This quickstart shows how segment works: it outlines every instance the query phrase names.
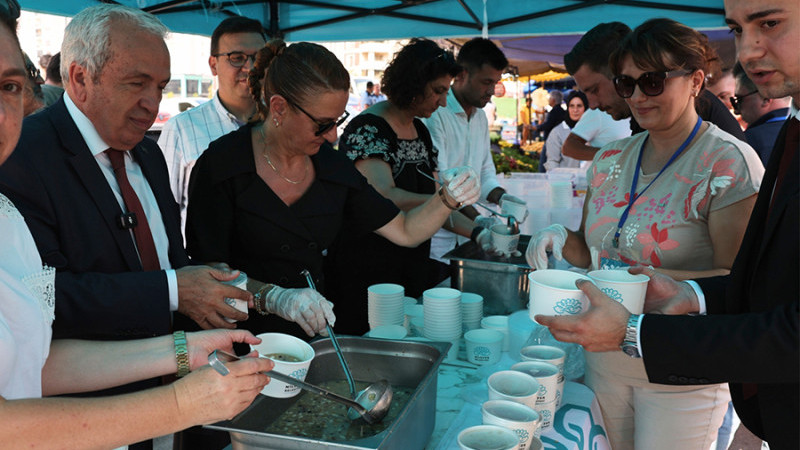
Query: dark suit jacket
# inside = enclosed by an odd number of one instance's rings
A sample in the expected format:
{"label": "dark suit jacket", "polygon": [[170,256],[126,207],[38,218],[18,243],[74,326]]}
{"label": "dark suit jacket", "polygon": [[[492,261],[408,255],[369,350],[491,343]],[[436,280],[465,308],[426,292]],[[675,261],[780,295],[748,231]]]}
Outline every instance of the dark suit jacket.
{"label": "dark suit jacket", "polygon": [[[23,215],[35,241],[44,263],[57,269],[55,321],[53,327],[55,338],[126,339],[167,334],[170,330],[170,316],[166,276],[164,271],[143,272],[130,232],[117,226],[117,220],[122,211],[109,185],[66,108],[63,98],[42,112],[25,119],[19,144],[8,160],[0,168],[0,191],[11,199]],[[170,191],[167,170],[163,154],[152,140],[144,139],[132,151],[156,197],[169,239],[169,257],[174,268],[189,264],[183,247],[178,207]]]}
{"label": "dark suit jacket", "polygon": [[567,111],[563,109],[560,105],[558,105],[552,109],[547,115],[544,122],[537,127],[537,132],[542,131],[544,134],[545,141],[552,129],[563,121],[568,117]]}
{"label": "dark suit jacket", "polygon": [[780,160],[783,154],[786,129],[785,125],[776,142],[744,239],[729,276],[698,280],[706,297],[708,314],[704,316],[678,316],[646,315],[641,326],[641,340],[645,366],[651,382],[666,384],[699,384],[729,382],[736,411],[744,424],[757,435],[768,441],[772,449],[800,449],[800,433],[797,427],[800,422],[800,282],[800,169],[798,155],[794,157],[781,187],[775,194],[770,212],[770,202]]}
{"label": "dark suit jacket", "polygon": [[790,110],[789,108],[779,108],[765,114],[748,126],[744,133],[748,143],[753,147],[765,165],[767,164],[778,135]]}

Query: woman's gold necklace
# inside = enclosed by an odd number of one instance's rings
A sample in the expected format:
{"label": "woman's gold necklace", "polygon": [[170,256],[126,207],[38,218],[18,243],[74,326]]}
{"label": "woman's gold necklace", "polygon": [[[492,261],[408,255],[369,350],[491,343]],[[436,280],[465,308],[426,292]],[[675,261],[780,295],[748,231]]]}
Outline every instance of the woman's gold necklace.
{"label": "woman's gold necklace", "polygon": [[282,175],[272,162],[268,156],[266,138],[262,126],[259,130],[261,135],[264,147],[264,150],[262,154],[265,158],[268,164],[277,175],[284,180],[289,183],[295,185],[302,183],[306,179],[308,171],[308,162],[306,158],[305,163],[305,168],[303,176],[300,180],[292,180]]}

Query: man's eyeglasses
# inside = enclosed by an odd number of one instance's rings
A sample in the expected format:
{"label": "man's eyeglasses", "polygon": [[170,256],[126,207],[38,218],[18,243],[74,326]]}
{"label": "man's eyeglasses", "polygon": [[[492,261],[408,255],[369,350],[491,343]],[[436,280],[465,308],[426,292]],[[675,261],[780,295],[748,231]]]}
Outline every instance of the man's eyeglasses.
{"label": "man's eyeglasses", "polygon": [[735,111],[738,111],[742,101],[745,97],[758,93],[758,89],[743,95],[734,96],[730,97],[730,101],[732,106]]}
{"label": "man's eyeglasses", "polygon": [[234,67],[239,68],[245,65],[248,60],[252,60],[255,65],[256,53],[251,54],[247,54],[243,52],[239,51],[231,51],[233,52],[222,53],[211,55],[215,57],[226,56],[230,65]]}
{"label": "man's eyeglasses", "polygon": [[677,70],[666,72],[645,72],[637,79],[627,75],[621,75],[614,78],[613,81],[616,91],[621,98],[630,98],[633,94],[636,86],[638,85],[642,93],[648,96],[657,96],[663,93],[666,80],[670,78],[687,75],[693,71],[688,70]]}
{"label": "man's eyeglasses", "polygon": [[20,17],[20,13],[21,9],[19,3],[15,0],[0,0],[0,15],[4,20],[8,20],[15,21]]}
{"label": "man's eyeglasses", "polygon": [[344,123],[349,116],[349,112],[345,110],[344,114],[336,120],[325,121],[321,121],[317,119],[310,114],[298,105],[288,100],[287,101],[288,103],[299,110],[312,120],[316,124],[318,128],[316,132],[315,131],[315,136],[319,136],[324,134],[334,127],[337,127]]}

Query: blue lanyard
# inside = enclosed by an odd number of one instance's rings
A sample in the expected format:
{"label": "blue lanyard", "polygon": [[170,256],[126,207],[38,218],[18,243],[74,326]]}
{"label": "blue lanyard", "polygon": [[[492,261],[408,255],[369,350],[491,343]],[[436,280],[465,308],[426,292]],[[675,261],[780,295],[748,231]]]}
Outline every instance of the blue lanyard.
{"label": "blue lanyard", "polygon": [[645,138],[640,148],[636,167],[632,181],[628,204],[619,219],[618,226],[613,238],[612,243],[615,249],[619,247],[619,238],[623,227],[628,217],[630,211],[635,201],[650,187],[687,147],[693,139],[699,130],[703,120],[698,116],[696,124],[690,135],[686,139],[674,153],[652,181],[637,195],[635,191],[638,183],[639,173],[641,169],[641,164],[644,147],[650,135]]}
{"label": "blue lanyard", "polygon": [[770,123],[777,122],[781,122],[786,120],[788,116],[778,116],[770,119],[763,123]]}

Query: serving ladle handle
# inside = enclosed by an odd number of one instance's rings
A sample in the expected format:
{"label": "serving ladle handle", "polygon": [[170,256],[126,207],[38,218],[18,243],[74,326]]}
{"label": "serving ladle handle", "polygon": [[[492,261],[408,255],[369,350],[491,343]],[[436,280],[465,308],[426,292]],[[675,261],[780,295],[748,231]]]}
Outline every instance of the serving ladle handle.
{"label": "serving ladle handle", "polygon": [[[355,410],[367,423],[373,423],[373,418],[363,406],[355,401],[341,396],[337,394],[322,388],[305,382],[285,374],[273,371],[262,372],[268,376],[277,380],[294,385],[303,389],[347,406]],[[208,357],[209,365],[219,373],[224,376],[230,373],[229,369],[225,366],[224,362],[231,362],[241,359],[236,356],[221,350],[214,350]]]}
{"label": "serving ladle handle", "polygon": [[[339,346],[338,342],[332,328],[329,323],[326,322],[326,330],[330,338],[336,354],[344,372],[349,387],[351,398],[356,399],[356,386],[348,365]],[[306,278],[309,288],[316,290],[313,278],[307,269],[302,269],[301,274]]]}

